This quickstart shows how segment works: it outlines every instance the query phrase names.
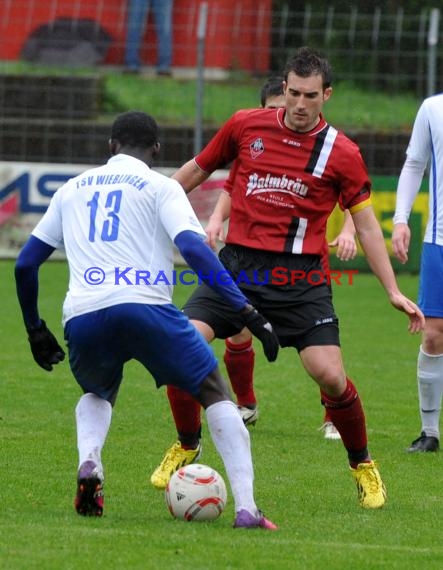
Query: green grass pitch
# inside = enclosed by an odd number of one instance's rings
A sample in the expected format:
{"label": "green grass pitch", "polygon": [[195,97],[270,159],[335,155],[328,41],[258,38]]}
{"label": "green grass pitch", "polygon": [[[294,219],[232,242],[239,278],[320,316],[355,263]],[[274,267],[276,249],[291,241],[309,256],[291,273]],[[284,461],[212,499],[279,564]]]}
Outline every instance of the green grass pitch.
{"label": "green grass pitch", "polygon": [[[335,286],[334,299],[341,324],[343,353],[347,371],[358,387],[365,407],[371,451],[379,465],[388,490],[388,502],[383,510],[371,512],[360,509],[341,442],[324,440],[318,429],[323,420],[317,388],[303,370],[294,350],[283,349],[276,364],[266,363],[256,342],[256,389],[262,414],[255,428],[250,429],[255,465],[257,503],[280,526],[278,532],[232,530],[233,504],[231,497],[223,515],[214,523],[186,523],[174,520],[166,509],[163,495],[150,486],[148,477],[175,436],[164,389],[157,391],[148,373],[137,363],[128,363],[103,458],[106,477],[105,516],[100,519],[79,518],[73,508],[77,462],[74,409],[80,391],[73,380],[66,361],[48,374],[32,361],[15,296],[12,261],[0,262],[1,336],[0,401],[1,456],[0,517],[0,558],[2,569],[57,570],[88,568],[119,569],[303,569],[441,569],[443,565],[440,518],[443,511],[442,454],[408,455],[404,449],[419,432],[415,370],[419,337],[407,334],[407,318],[390,307],[383,290],[372,275],[357,275],[353,285]],[[42,267],[40,283],[40,312],[61,341],[61,305],[67,283],[66,265],[53,262]],[[204,425],[202,461],[225,473]],[[399,281],[404,292],[416,298],[417,276],[400,276]],[[174,294],[178,305],[189,295],[189,288],[183,287]],[[219,341],[212,345],[220,358],[224,345]]]}

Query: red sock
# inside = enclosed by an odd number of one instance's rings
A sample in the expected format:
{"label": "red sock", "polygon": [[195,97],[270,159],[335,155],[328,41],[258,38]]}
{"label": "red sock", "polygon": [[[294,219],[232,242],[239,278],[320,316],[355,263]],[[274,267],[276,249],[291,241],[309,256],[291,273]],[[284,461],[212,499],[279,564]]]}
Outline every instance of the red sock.
{"label": "red sock", "polygon": [[252,339],[240,344],[234,344],[227,338],[225,342],[226,348],[224,356],[224,360],[228,375],[234,392],[237,398],[237,403],[243,406],[256,404],[256,399],[253,387],[253,373],[255,357],[255,353],[252,346]]}
{"label": "red sock", "polygon": [[325,406],[324,413],[324,423],[331,422],[332,422],[332,420],[329,413],[329,411]]}
{"label": "red sock", "polygon": [[167,385],[167,394],[174,419],[179,439],[184,449],[194,449],[198,446],[201,434],[201,429],[200,404],[188,393],[172,385]]}
{"label": "red sock", "polygon": [[367,450],[367,438],[365,418],[361,401],[355,387],[351,381],[347,377],[347,385],[343,394],[337,398],[328,396],[325,392],[321,391],[322,400],[334,425],[340,433],[343,443],[348,453],[351,466],[355,466],[359,463],[370,460],[369,454]]}

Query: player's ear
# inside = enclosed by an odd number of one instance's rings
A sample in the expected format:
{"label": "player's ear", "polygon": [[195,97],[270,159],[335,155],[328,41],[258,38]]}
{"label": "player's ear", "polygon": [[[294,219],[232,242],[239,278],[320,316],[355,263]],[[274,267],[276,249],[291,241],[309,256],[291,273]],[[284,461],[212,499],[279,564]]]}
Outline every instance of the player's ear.
{"label": "player's ear", "polygon": [[113,156],[117,154],[118,152],[118,142],[114,139],[110,138],[108,142],[109,150],[111,155]]}
{"label": "player's ear", "polygon": [[323,96],[323,101],[325,102],[331,97],[332,93],[332,87],[326,87],[328,88],[324,89]]}
{"label": "player's ear", "polygon": [[159,141],[158,141],[153,145],[152,150],[152,154],[153,158],[155,158],[159,156],[161,146]]}

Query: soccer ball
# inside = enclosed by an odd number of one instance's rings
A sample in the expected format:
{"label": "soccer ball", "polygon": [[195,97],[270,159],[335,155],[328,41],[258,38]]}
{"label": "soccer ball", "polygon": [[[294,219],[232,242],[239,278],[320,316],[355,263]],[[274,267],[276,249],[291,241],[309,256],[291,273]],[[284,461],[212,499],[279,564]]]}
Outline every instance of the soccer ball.
{"label": "soccer ball", "polygon": [[168,508],[173,517],[187,521],[211,521],[217,519],[224,510],[227,500],[227,492],[225,483],[222,477],[214,468],[201,464],[190,464],[177,470],[171,477],[165,491],[165,497]]}

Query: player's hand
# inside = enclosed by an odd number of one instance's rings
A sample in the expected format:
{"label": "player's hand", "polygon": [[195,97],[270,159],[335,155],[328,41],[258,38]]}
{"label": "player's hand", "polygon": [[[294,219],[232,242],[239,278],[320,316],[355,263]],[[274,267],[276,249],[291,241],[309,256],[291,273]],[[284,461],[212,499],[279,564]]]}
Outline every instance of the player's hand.
{"label": "player's hand", "polygon": [[408,260],[408,252],[410,241],[411,236],[411,232],[409,226],[405,223],[400,223],[394,225],[392,236],[392,248],[394,256],[404,265]]}
{"label": "player's hand", "polygon": [[279,350],[279,343],[278,338],[273,329],[272,325],[251,305],[247,305],[242,314],[244,325],[248,328],[250,332],[260,340],[262,344],[265,356],[269,362],[273,362],[276,360]]}
{"label": "player's hand", "polygon": [[355,240],[355,235],[349,232],[342,232],[332,241],[328,243],[329,247],[337,247],[337,251],[336,254],[337,258],[343,261],[348,261],[355,258],[357,254],[357,246]]}
{"label": "player's hand", "polygon": [[40,367],[48,371],[52,370],[54,365],[64,360],[65,356],[65,352],[58,343],[55,337],[47,327],[45,321],[41,320],[41,325],[37,328],[31,329],[27,329],[29,342],[34,359]]}
{"label": "player's hand", "polygon": [[211,216],[205,229],[207,236],[207,240],[210,247],[216,251],[217,241],[224,242],[224,224],[222,220],[216,219]]}
{"label": "player's hand", "polygon": [[412,333],[417,333],[421,332],[424,328],[425,322],[425,318],[422,312],[416,304],[412,301],[403,295],[402,293],[398,292],[390,297],[391,304],[397,309],[401,311],[406,313],[409,319],[409,325],[408,330]]}

